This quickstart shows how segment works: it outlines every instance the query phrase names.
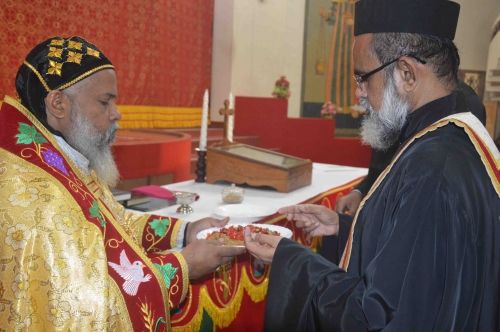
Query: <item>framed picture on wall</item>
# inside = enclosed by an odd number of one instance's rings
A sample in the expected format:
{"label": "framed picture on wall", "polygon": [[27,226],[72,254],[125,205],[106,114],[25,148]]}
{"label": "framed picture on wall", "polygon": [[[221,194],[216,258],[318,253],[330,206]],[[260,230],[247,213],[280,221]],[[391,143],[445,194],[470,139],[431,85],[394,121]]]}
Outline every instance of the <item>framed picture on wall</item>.
{"label": "framed picture on wall", "polygon": [[480,98],[482,100],[484,96],[485,82],[485,71],[478,70],[474,70],[460,69],[459,72],[459,78],[462,80],[472,88]]}
{"label": "framed picture on wall", "polygon": [[363,109],[359,106],[355,93],[356,84],[353,80],[352,44],[354,37],[354,12],[355,0],[338,1],[326,0],[306,0],[306,6],[303,75],[303,85],[301,103],[301,116],[306,117],[315,117],[332,118],[331,113],[323,111],[327,108],[335,109],[335,136],[355,137],[359,135]]}

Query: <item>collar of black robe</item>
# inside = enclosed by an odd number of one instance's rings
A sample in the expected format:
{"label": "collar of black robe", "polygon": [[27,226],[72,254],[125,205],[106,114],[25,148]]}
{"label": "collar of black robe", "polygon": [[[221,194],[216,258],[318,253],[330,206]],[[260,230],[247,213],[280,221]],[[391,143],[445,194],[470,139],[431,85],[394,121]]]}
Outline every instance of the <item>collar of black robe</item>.
{"label": "collar of black robe", "polygon": [[439,120],[452,114],[464,112],[467,112],[466,100],[462,93],[455,91],[449,95],[432,101],[410,113],[407,118],[407,121],[402,130],[399,140],[400,145],[404,144],[409,139],[417,133]]}

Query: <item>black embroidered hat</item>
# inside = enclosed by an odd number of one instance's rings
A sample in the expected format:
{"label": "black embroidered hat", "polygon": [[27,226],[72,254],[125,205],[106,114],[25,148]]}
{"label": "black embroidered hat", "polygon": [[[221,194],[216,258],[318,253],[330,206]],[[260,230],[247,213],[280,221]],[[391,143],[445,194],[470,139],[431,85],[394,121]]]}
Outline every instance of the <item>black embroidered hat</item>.
{"label": "black embroidered hat", "polygon": [[367,33],[398,32],[414,33],[431,35],[452,40],[454,39],[460,9],[460,5],[452,1],[442,0],[360,0],[355,5],[355,14],[354,35],[359,35]]}
{"label": "black embroidered hat", "polygon": [[114,67],[105,55],[94,45],[82,38],[77,36],[68,38],[58,37],[52,37],[39,44],[30,51],[17,73],[16,80],[16,89],[23,105],[29,110],[47,127],[44,99],[50,91],[65,89],[93,74],[104,69],[113,69]]}

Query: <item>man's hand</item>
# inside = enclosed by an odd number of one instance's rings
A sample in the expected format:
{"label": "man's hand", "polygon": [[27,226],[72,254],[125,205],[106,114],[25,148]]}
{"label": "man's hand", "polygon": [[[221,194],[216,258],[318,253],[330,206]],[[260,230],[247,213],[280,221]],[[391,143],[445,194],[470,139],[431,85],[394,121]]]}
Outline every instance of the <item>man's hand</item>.
{"label": "man's hand", "polygon": [[337,212],[346,214],[352,216],[354,216],[359,206],[362,199],[362,194],[357,190],[352,190],[350,193],[345,196],[344,196],[337,200],[336,204],[336,208],[335,208]]}
{"label": "man's hand", "polygon": [[189,270],[189,278],[192,280],[198,279],[216,270],[219,266],[230,262],[234,256],[239,255],[245,252],[245,247],[239,247],[225,246],[216,241],[200,240],[193,240],[190,244],[185,247],[181,252],[187,263]]}
{"label": "man's hand", "polygon": [[282,238],[283,237],[272,235],[262,234],[258,233],[253,235],[248,227],[244,229],[244,235],[245,245],[248,251],[255,257],[259,259],[266,264],[270,264],[272,262],[274,254],[278,245]]}
{"label": "man's hand", "polygon": [[186,243],[187,245],[196,240],[197,233],[205,229],[213,227],[224,227],[228,222],[230,218],[225,218],[221,220],[213,218],[204,218],[195,222],[191,222],[186,225],[187,228],[186,233]]}
{"label": "man's hand", "polygon": [[335,235],[338,233],[339,223],[339,218],[337,213],[322,205],[312,204],[303,204],[299,205],[290,206],[279,209],[278,212],[282,214],[286,214],[287,219],[295,221],[297,227],[302,228],[306,235],[311,236],[316,236]]}

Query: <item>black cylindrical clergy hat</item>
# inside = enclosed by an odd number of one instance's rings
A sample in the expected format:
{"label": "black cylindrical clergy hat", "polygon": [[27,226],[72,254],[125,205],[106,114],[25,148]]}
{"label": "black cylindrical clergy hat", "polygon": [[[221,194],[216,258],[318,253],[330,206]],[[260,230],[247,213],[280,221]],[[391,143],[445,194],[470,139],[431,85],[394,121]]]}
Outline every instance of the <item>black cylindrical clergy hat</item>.
{"label": "black cylindrical clergy hat", "polygon": [[460,5],[452,1],[442,0],[360,0],[355,5],[355,15],[354,34],[355,36],[367,33],[379,33],[390,32],[413,33],[430,35],[453,40],[455,35],[458,19],[460,9]]}
{"label": "black cylindrical clergy hat", "polygon": [[70,38],[57,37],[53,37],[46,40],[34,47],[27,56],[17,73],[16,80],[16,89],[22,104],[31,112],[47,127],[45,105],[44,99],[51,90],[63,90],[82,80],[98,71],[105,69],[113,69],[114,67],[105,55],[94,45],[79,36],[69,37]]}

